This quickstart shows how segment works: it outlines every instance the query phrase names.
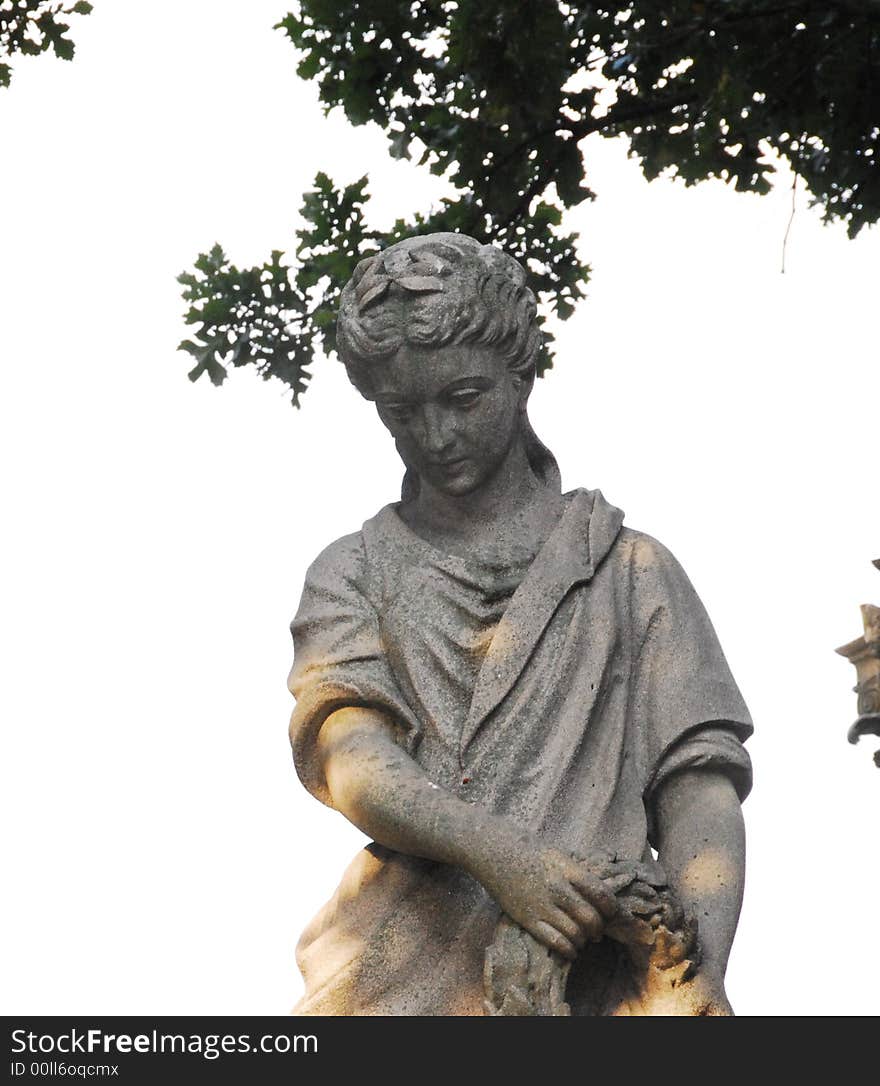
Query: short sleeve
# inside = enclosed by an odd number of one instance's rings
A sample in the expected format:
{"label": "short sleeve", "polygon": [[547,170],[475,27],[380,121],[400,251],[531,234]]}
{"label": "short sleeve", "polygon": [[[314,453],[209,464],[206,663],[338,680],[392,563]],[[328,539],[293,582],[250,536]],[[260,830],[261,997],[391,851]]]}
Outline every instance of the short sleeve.
{"label": "short sleeve", "polygon": [[653,820],[653,799],[660,784],[673,773],[692,767],[711,768],[728,774],[742,800],[751,788],[751,763],[742,743],[753,732],[751,717],[731,673],[710,619],[683,569],[667,549],[649,537],[641,536],[634,548],[633,581],[637,630],[641,631],[636,663],[635,722],[642,735],[644,798],[650,827]]}
{"label": "short sleeve", "polygon": [[315,743],[322,724],[332,712],[345,707],[360,706],[384,711],[393,723],[396,739],[403,741],[417,729],[414,715],[400,692],[386,660],[377,614],[365,590],[365,561],[362,537],[360,532],[332,543],[309,568],[297,613],[291,625],[294,647],[294,661],[287,684],[296,701],[289,728],[295,766],[303,785],[324,804],[332,805]]}

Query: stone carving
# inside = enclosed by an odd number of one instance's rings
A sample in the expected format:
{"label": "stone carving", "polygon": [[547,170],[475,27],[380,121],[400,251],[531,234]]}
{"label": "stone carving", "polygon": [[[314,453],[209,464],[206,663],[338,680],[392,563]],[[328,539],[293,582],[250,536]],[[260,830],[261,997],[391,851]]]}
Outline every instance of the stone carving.
{"label": "stone carving", "polygon": [[[691,979],[699,962],[696,918],[685,915],[656,867],[621,861],[612,856],[595,853],[582,862],[615,889],[617,912],[605,923],[603,935],[627,948],[631,971],[612,999],[619,1014],[632,1005],[639,1006],[643,992],[658,988],[669,990]],[[564,998],[571,962],[547,949],[509,918],[502,916],[484,961],[485,1014],[495,1016],[570,1016],[571,1008]]]}
{"label": "stone carving", "polygon": [[[849,741],[855,744],[864,735],[880,735],[880,606],[862,605],[861,610],[865,635],[835,650],[841,655],[850,660],[857,669],[857,684],[854,690],[857,694],[857,709],[859,716],[847,732]],[[874,757],[875,764],[880,768],[880,751],[876,751]],[[880,570],[880,558],[872,563]]]}
{"label": "stone carving", "polygon": [[393,437],[405,468],[400,502],[385,506],[358,531],[329,545],[310,567],[292,629],[295,649],[289,687],[297,700],[289,728],[297,772],[306,788],[374,839],[349,866],[336,893],[303,933],[297,951],[307,990],[294,1013],[305,1015],[731,1015],[723,980],[741,902],[745,854],[740,802],[750,787],[750,763],[742,744],[752,725],[706,613],[681,567],[659,542],[623,524],[623,514],[595,489],[562,490],[557,462],[528,422],[528,401],[541,346],[534,299],[521,266],[498,249],[454,233],[410,238],[360,262],[341,299],[337,345],[349,376]]}

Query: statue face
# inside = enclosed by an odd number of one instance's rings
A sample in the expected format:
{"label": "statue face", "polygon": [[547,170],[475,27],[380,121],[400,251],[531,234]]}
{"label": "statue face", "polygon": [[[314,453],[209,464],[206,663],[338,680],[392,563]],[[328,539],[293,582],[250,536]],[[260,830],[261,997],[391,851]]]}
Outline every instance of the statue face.
{"label": "statue face", "polygon": [[394,438],[403,462],[436,490],[450,496],[461,496],[474,492],[491,479],[507,457],[520,432],[520,424],[528,393],[528,384],[510,371],[494,350],[480,345],[465,344],[436,348],[403,347],[389,360],[373,365],[372,386],[379,417]]}

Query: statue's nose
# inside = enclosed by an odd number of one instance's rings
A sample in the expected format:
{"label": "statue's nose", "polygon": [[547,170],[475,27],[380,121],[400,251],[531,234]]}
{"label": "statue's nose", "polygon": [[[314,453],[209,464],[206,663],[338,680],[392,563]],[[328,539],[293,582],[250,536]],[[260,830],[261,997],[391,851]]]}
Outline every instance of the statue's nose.
{"label": "statue's nose", "polygon": [[425,452],[430,455],[437,455],[443,452],[450,444],[454,436],[453,428],[448,414],[435,404],[425,404],[423,411],[423,424],[422,445]]}

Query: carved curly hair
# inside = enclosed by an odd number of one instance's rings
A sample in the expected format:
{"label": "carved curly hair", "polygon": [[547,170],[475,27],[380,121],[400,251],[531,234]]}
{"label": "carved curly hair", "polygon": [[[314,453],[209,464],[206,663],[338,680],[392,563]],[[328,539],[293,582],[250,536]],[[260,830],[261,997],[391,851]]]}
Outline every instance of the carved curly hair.
{"label": "carved curly hair", "polygon": [[[360,261],[342,292],[337,327],[337,350],[351,381],[366,399],[373,399],[371,371],[374,364],[391,356],[404,345],[428,348],[469,343],[492,347],[513,373],[531,381],[542,347],[535,296],[528,286],[524,269],[516,260],[494,246],[484,245],[469,236],[452,233],[436,233],[408,238]],[[524,418],[524,435],[531,468],[546,481],[558,483],[559,473],[555,460]],[[418,482],[408,471],[404,486],[404,498],[417,492]]]}

